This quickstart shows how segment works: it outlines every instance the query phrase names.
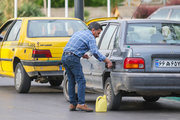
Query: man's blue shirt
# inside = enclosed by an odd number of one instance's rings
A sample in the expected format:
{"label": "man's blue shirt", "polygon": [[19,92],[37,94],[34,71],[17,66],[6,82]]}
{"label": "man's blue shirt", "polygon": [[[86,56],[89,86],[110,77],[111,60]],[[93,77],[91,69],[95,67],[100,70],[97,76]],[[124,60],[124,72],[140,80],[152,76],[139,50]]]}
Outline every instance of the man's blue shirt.
{"label": "man's blue shirt", "polygon": [[94,56],[94,57],[100,61],[104,61],[106,57],[101,54],[98,50],[97,46],[96,45],[96,40],[91,31],[89,30],[82,30],[84,31],[79,31],[73,34],[69,41],[66,45],[64,49],[64,52],[71,52],[80,57],[82,57],[86,52],[90,50],[90,51]]}

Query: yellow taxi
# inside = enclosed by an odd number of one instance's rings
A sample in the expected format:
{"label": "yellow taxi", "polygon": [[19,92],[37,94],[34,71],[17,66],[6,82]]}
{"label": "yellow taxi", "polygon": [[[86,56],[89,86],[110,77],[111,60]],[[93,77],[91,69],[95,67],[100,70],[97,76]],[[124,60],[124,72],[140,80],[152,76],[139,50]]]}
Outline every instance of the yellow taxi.
{"label": "yellow taxi", "polygon": [[14,77],[14,81],[17,92],[22,93],[28,93],[31,86],[31,81],[35,80],[37,82],[41,83],[45,83],[49,82],[51,86],[58,86],[62,83],[63,77],[63,68],[61,62],[61,58],[63,51],[63,49],[73,33],[84,29],[88,29],[85,23],[79,19],[73,18],[69,18],[47,17],[29,17],[25,18],[21,18],[11,19],[1,26],[0,31],[0,75],[5,76]]}

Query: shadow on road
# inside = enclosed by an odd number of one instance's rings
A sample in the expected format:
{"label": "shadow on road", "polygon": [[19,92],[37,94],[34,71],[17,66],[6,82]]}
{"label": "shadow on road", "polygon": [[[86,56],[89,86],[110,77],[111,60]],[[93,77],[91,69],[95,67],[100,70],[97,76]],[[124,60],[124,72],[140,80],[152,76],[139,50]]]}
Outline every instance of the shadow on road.
{"label": "shadow on road", "polygon": [[145,102],[141,97],[127,97],[129,98],[124,98],[121,103],[120,107],[118,111],[122,111],[126,112],[124,111],[131,112],[129,111],[135,112],[133,111],[148,112],[154,112],[159,111],[157,112],[161,111],[166,112],[170,112],[174,113],[175,112],[179,112],[180,110],[180,102],[176,102],[178,103],[176,104],[173,103],[177,101],[172,101],[162,98],[158,101],[154,103]]}

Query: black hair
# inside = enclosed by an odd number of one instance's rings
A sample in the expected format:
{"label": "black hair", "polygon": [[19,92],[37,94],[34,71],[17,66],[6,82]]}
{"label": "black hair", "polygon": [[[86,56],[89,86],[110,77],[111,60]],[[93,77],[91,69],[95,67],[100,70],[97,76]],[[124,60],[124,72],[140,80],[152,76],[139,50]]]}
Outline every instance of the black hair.
{"label": "black hair", "polygon": [[101,25],[100,24],[96,22],[92,22],[91,24],[90,22],[88,29],[91,30],[94,28],[96,30],[100,29],[103,30]]}

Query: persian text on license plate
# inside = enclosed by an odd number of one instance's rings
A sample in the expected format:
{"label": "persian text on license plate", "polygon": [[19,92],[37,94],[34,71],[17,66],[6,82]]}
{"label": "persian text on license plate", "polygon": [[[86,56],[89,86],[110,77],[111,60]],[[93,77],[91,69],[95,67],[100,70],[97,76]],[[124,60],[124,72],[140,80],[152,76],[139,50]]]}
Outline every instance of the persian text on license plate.
{"label": "persian text on license plate", "polygon": [[180,60],[155,60],[155,66],[158,67],[180,67]]}

